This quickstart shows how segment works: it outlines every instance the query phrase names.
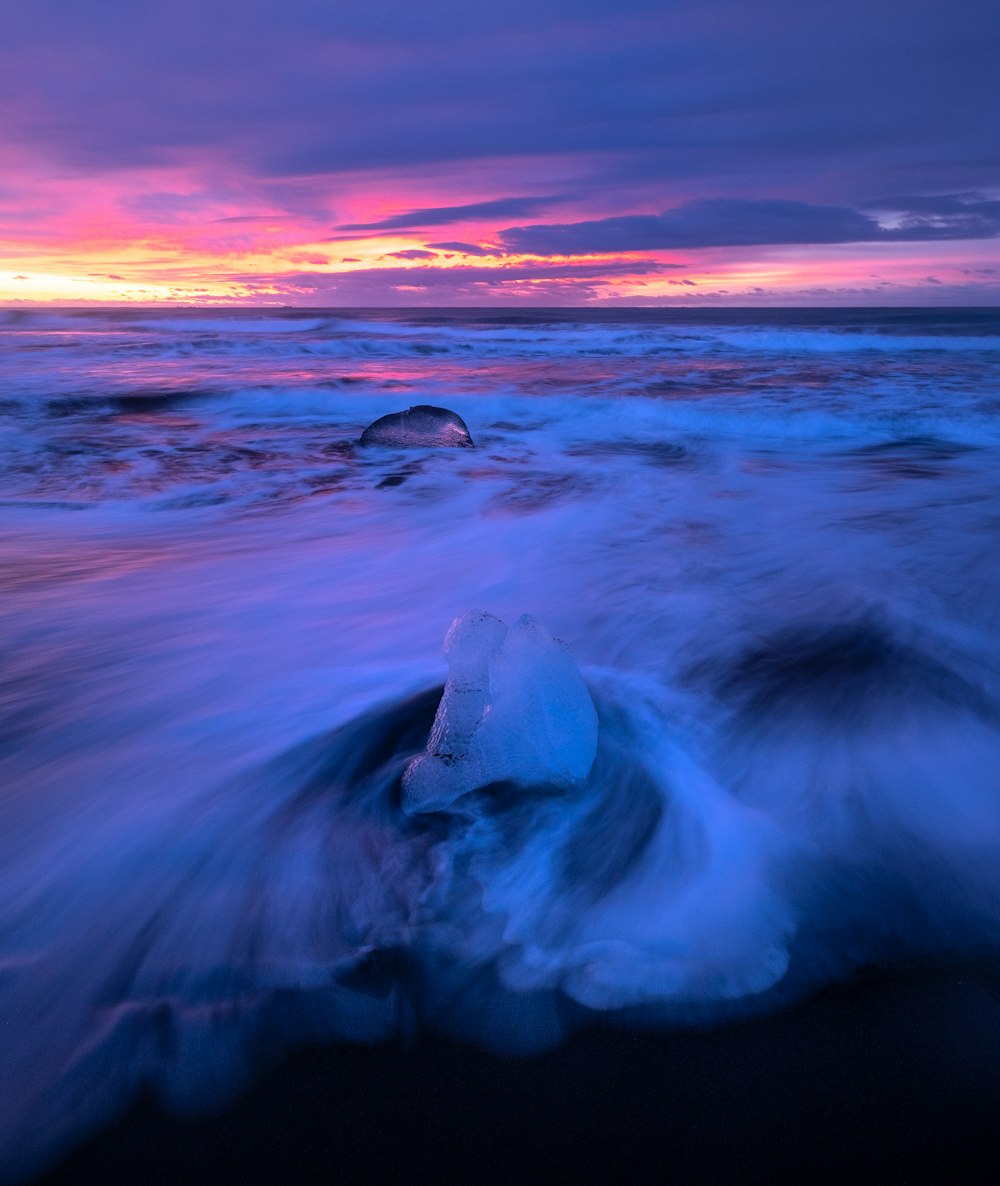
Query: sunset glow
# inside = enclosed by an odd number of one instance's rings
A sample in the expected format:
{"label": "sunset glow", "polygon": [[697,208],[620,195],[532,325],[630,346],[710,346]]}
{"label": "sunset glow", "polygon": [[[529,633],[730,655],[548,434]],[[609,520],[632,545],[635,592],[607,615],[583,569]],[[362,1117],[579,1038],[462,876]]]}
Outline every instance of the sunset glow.
{"label": "sunset glow", "polygon": [[[328,305],[541,303],[992,304],[1000,297],[1000,176],[980,112],[993,79],[980,50],[991,22],[986,6],[974,6],[961,23],[912,18],[895,2],[875,14],[853,0],[836,18],[808,16],[784,2],[751,27],[739,6],[656,5],[519,6],[504,15],[470,14],[448,0],[435,0],[435,20],[402,19],[390,0],[375,5],[370,19],[309,3],[253,6],[251,14],[218,0],[205,16],[185,1],[171,18],[110,1],[95,20],[47,1],[15,14],[1,48],[0,302],[142,302]],[[825,70],[802,72],[821,38]],[[853,17],[863,18],[867,42],[852,35]],[[866,58],[892,44],[873,73]],[[184,36],[188,16],[202,40]]]}
{"label": "sunset glow", "polygon": [[1000,488],[1000,3],[985,0],[6,0],[0,26],[0,1186],[441,1186],[854,1183],[977,1182],[1000,1161]]}

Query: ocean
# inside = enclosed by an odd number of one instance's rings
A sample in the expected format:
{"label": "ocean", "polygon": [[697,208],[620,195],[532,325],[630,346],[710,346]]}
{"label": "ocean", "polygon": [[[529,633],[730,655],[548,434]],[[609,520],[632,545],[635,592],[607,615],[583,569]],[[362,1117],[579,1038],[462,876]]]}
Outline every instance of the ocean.
{"label": "ocean", "polygon": [[[769,1060],[767,1033],[793,1043],[790,1018],[837,1014],[838,1075],[873,1086],[858,1043],[841,1039],[872,1005],[829,1005],[879,977],[973,984],[977,1003],[945,1008],[960,1041],[1000,1053],[1000,313],[996,310],[601,310],[62,309],[0,311],[0,1180],[26,1181],[120,1118],[139,1095],[158,1115],[226,1116],[286,1059],[324,1057],[323,1074],[344,1111],[338,1065],[427,1078],[461,1110],[462,1083],[502,1066],[504,1107],[536,1088],[540,1066],[555,1100],[579,1073],[581,1043],[605,1041],[603,1066],[647,1052],[636,1092],[655,1127],[653,1058],[676,1059],[665,1109],[690,1115],[727,1090],[716,1062],[733,1033],[752,1034],[738,1064],[751,1077]],[[502,756],[473,789],[435,810],[407,810],[403,784],[429,740],[444,688],[462,689],[442,650],[462,615],[491,615],[535,640],[502,670],[494,655],[480,690]],[[518,777],[517,755],[561,746],[565,679],[575,679],[596,714],[596,749],[575,779]],[[416,404],[457,412],[475,447],[361,447],[366,424]],[[968,1091],[984,1124],[1000,1119],[1000,1074],[981,1058],[970,1083],[927,1053],[914,1076]],[[714,1129],[685,1150],[686,1181],[720,1179]],[[910,1010],[910,1034],[943,1024],[940,1009]],[[376,1180],[343,1150],[342,1180]],[[748,1126],[732,1164],[751,1166],[754,1141]],[[702,1093],[678,1104],[678,1066]],[[433,1181],[435,1128],[419,1162]],[[562,1111],[566,1135],[592,1113]],[[797,1173],[813,1147],[799,1135]]]}

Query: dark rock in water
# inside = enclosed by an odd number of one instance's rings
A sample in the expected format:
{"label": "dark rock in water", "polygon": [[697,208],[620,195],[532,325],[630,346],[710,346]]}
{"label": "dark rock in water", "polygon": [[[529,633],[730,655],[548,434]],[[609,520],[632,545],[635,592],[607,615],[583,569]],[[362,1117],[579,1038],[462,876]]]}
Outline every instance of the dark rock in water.
{"label": "dark rock in water", "polygon": [[360,438],[360,445],[378,445],[396,448],[451,447],[473,448],[474,444],[466,424],[457,414],[446,409],[427,405],[416,405],[404,411],[383,416],[367,427]]}

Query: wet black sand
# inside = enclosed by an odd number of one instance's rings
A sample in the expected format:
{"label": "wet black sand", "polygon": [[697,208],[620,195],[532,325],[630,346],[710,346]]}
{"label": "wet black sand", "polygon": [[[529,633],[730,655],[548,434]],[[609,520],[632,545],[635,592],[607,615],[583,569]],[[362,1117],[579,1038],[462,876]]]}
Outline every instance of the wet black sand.
{"label": "wet black sand", "polygon": [[468,1046],[427,1035],[405,1050],[396,1045],[300,1051],[264,1076],[225,1113],[193,1120],[171,1119],[151,1099],[140,1099],[117,1125],[92,1139],[39,1181],[45,1186],[210,1183],[372,1183],[631,1182],[670,1183],[881,1182],[995,1182],[1000,1179],[1000,970],[979,966],[955,971],[917,969],[863,978],[771,1017],[711,1030],[653,1033],[590,1028],[549,1054],[521,1059],[500,1058]]}

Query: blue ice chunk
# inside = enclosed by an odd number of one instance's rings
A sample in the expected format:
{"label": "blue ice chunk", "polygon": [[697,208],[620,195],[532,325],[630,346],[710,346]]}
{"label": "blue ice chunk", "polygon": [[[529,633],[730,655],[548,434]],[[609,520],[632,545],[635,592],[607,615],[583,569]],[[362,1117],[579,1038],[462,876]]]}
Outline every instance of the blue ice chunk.
{"label": "blue ice chunk", "polygon": [[450,671],[425,752],[412,760],[403,775],[403,809],[411,814],[445,810],[466,793],[499,781],[569,790],[584,783],[589,774],[597,752],[598,718],[590,693],[568,647],[550,635],[538,621],[525,614],[511,627],[489,613],[470,611],[455,619],[445,638],[444,652]]}

